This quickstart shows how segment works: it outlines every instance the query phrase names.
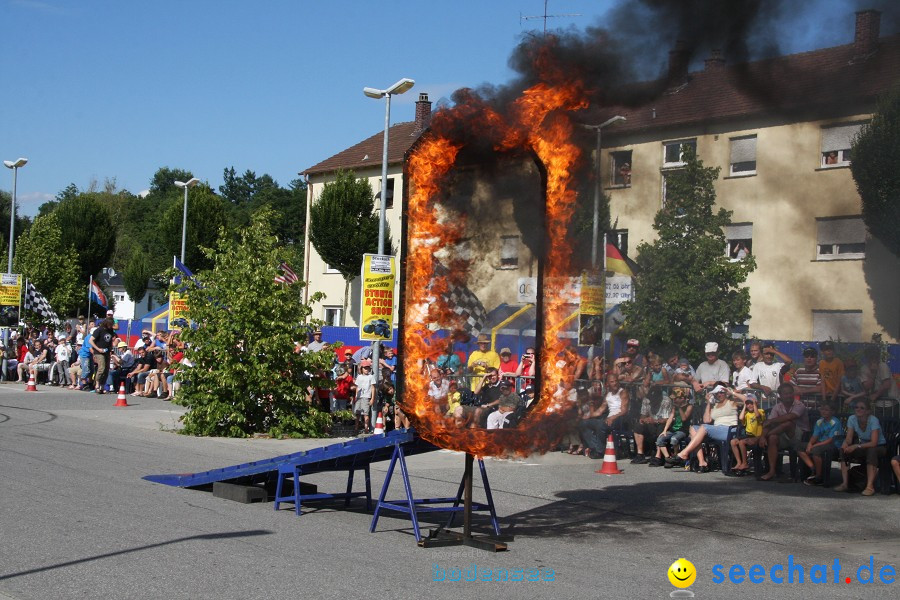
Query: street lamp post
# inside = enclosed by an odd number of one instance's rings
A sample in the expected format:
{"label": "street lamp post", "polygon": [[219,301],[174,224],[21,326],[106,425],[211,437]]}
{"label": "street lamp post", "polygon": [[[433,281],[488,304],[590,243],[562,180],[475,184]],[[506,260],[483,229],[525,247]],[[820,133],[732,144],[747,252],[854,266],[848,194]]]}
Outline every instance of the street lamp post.
{"label": "street lamp post", "polygon": [[595,130],[597,135],[596,142],[596,169],[593,212],[592,247],[591,262],[593,270],[597,270],[598,263],[599,208],[600,202],[602,181],[601,176],[601,133],[603,128],[617,123],[626,121],[626,117],[617,115],[609,119],[598,125],[585,125],[586,128]]}
{"label": "street lamp post", "polygon": [[13,264],[14,236],[17,180],[17,172],[19,168],[27,164],[29,159],[21,157],[14,161],[2,161],[5,166],[13,170],[13,186],[10,211],[9,245],[8,256],[8,264],[7,273],[11,275],[13,268]]}
{"label": "street lamp post", "polygon": [[192,178],[186,182],[176,181],[174,183],[177,187],[184,188],[184,200],[183,221],[181,243],[181,249],[180,260],[182,264],[184,264],[185,258],[186,236],[186,232],[188,208],[188,189],[199,183],[199,179],[196,178]]}
{"label": "street lamp post", "polygon": [[[366,96],[376,99],[386,98],[385,122],[383,140],[382,170],[379,215],[378,250],[378,254],[383,255],[385,250],[386,209],[387,189],[388,150],[391,96],[402,94],[411,89],[415,83],[413,79],[403,78],[386,89],[364,87],[363,91]],[[376,389],[380,381],[380,370],[379,366],[380,354],[380,343],[374,343],[372,356],[374,381]]]}

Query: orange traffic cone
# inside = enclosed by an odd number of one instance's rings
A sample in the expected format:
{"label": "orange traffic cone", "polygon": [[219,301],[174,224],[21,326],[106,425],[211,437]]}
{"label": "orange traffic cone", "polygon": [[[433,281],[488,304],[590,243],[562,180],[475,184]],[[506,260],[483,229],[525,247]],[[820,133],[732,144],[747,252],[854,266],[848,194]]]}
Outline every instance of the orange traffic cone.
{"label": "orange traffic cone", "polygon": [[35,379],[35,375],[32,371],[29,376],[29,379],[25,389],[26,392],[35,392],[37,391]]}
{"label": "orange traffic cone", "polygon": [[373,433],[377,435],[378,434],[385,434],[384,427],[384,423],[382,414],[379,410],[377,416]]}
{"label": "orange traffic cone", "polygon": [[125,386],[124,382],[122,382],[119,389],[116,402],[114,406],[117,407],[125,407],[129,406],[126,399],[126,395]]}
{"label": "orange traffic cone", "polygon": [[612,433],[608,437],[604,455],[602,468],[595,473],[598,473],[608,475],[622,474],[624,471],[619,470],[617,464]]}

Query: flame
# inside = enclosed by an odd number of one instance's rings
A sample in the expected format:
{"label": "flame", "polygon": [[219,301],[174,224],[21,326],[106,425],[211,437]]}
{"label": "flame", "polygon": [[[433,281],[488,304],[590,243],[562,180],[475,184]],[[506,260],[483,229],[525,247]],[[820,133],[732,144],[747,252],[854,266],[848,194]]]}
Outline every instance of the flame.
{"label": "flame", "polygon": [[[468,90],[458,93],[456,107],[436,113],[432,126],[409,157],[408,240],[406,294],[408,307],[405,316],[402,353],[407,386],[400,404],[421,436],[441,447],[469,452],[478,456],[499,455],[522,455],[545,451],[557,443],[567,419],[555,397],[559,389],[571,389],[574,374],[567,363],[558,359],[568,343],[556,336],[568,312],[561,289],[571,274],[571,248],[565,243],[549,243],[544,259],[543,314],[544,327],[541,341],[541,388],[537,394],[537,404],[517,428],[506,430],[460,429],[442,414],[427,395],[428,378],[421,370],[422,361],[437,358],[446,342],[437,336],[437,329],[456,330],[455,315],[442,296],[453,278],[464,278],[468,265],[457,265],[446,278],[435,278],[435,251],[458,243],[465,230],[465,221],[441,219],[440,191],[461,150],[469,143],[489,139],[497,153],[532,151],[546,169],[546,240],[565,240],[576,202],[573,174],[582,157],[581,149],[572,141],[573,127],[571,112],[587,107],[586,93],[580,83],[557,80],[552,84],[543,81],[525,90],[501,115]],[[537,54],[536,63],[541,71],[555,74],[545,52]]]}

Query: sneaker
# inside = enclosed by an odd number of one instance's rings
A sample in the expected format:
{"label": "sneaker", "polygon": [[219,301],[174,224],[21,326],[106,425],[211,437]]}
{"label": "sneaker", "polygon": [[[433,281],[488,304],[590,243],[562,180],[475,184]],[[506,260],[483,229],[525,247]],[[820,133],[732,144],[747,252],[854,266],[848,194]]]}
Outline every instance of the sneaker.
{"label": "sneaker", "polygon": [[643,464],[647,462],[647,461],[646,457],[642,454],[637,454],[636,457],[631,460],[631,464]]}
{"label": "sneaker", "polygon": [[658,467],[663,466],[664,463],[662,459],[657,457],[652,457],[648,462],[648,466],[651,467]]}
{"label": "sneaker", "polygon": [[833,491],[838,492],[847,492],[848,490],[848,486],[843,483],[833,488]]}

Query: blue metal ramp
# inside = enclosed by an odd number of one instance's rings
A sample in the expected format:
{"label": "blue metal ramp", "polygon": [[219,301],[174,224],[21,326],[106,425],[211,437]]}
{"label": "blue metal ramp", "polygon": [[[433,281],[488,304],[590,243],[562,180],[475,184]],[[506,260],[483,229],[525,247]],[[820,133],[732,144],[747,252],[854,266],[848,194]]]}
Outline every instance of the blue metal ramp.
{"label": "blue metal ramp", "polygon": [[[375,435],[267,459],[196,473],[149,475],[142,478],[152,482],[183,488],[197,488],[220,482],[257,483],[278,481],[275,496],[275,510],[279,508],[280,502],[294,502],[296,514],[300,515],[300,502],[305,500],[344,499],[348,502],[353,497],[366,496],[367,506],[371,506],[371,492],[369,478],[369,467],[371,463],[391,459],[397,447],[403,446],[405,455],[417,454],[440,449],[416,436],[415,430],[394,430],[386,434]],[[299,482],[300,476],[333,471],[348,471],[347,492],[302,494]],[[352,492],[353,475],[356,470],[364,470],[366,492]],[[283,492],[286,483],[290,492]]]}

